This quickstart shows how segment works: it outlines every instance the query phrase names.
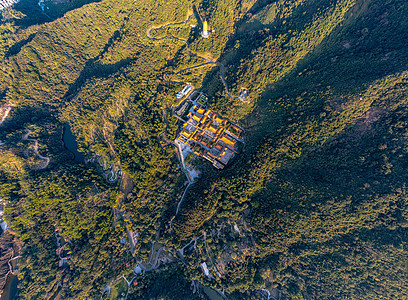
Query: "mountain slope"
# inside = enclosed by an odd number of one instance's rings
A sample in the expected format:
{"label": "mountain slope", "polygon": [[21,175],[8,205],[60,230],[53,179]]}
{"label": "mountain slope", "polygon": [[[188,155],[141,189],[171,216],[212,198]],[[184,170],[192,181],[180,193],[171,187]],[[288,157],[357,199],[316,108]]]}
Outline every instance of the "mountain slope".
{"label": "mountain slope", "polygon": [[[161,280],[175,274],[174,284],[183,288],[173,298],[201,297],[205,292],[200,284],[224,291],[233,299],[258,299],[269,293],[295,299],[406,298],[405,273],[407,208],[406,197],[406,96],[408,55],[404,43],[407,37],[407,4],[403,1],[370,0],[228,1],[103,1],[84,5],[48,22],[22,25],[24,17],[17,7],[4,11],[0,31],[8,33],[0,40],[0,103],[14,107],[1,129],[0,197],[8,201],[5,218],[24,244],[20,264],[21,298],[61,297],[69,299],[98,298],[105,289],[118,297],[122,292],[130,297],[171,297],[168,291],[159,288]],[[172,145],[163,145],[160,137],[173,141],[181,125],[171,114],[178,101],[174,96],[184,80],[208,94],[210,107],[245,128],[245,148],[230,166],[221,172],[202,162],[200,180],[188,188]],[[61,142],[62,124],[70,124],[88,163],[79,164],[73,161]],[[37,143],[39,153],[51,160],[48,167],[41,169],[29,140],[20,138],[28,129]],[[249,102],[243,102],[227,94],[224,77],[230,94],[237,97],[242,87],[249,89]],[[208,21],[211,31],[208,40],[200,37],[203,20]],[[144,276],[134,275],[139,262],[147,271]],[[110,180],[114,171],[125,176],[118,180]],[[193,295],[186,288],[192,280]],[[62,240],[66,249],[58,255]]]}

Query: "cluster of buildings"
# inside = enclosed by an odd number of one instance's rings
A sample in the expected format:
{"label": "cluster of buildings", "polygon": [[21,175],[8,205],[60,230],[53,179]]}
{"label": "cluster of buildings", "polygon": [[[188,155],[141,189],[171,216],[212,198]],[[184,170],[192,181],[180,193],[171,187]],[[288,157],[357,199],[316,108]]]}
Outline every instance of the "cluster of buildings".
{"label": "cluster of buildings", "polygon": [[184,123],[183,127],[176,140],[177,142],[189,147],[194,154],[204,158],[212,162],[213,166],[219,169],[223,169],[234,156],[239,152],[239,148],[242,143],[241,137],[242,129],[237,126],[210,109],[206,109],[198,105],[194,105],[192,111],[191,109],[188,115],[188,120]]}
{"label": "cluster of buildings", "polygon": [[[191,96],[195,95],[194,88],[189,83],[176,95],[179,100],[188,95],[173,111],[175,117],[184,122],[182,128],[175,141],[180,153],[181,160],[184,168],[191,175],[183,160],[190,152],[209,161],[218,169],[223,169],[235,155],[239,152],[243,142],[241,137],[243,130],[239,127],[209,108],[205,108],[207,103],[208,99],[201,91],[194,101]],[[204,38],[209,38],[209,29],[208,22],[204,20],[201,35]],[[239,99],[242,101],[246,101],[248,97],[248,90],[244,89],[241,93]],[[204,271],[207,266],[203,265]],[[185,118],[187,111],[187,122]]]}

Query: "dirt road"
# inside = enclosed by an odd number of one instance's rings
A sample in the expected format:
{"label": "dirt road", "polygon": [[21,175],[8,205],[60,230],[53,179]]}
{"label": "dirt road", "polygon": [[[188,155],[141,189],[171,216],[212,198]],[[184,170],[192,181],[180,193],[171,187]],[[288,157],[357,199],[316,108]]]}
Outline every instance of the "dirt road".
{"label": "dirt road", "polygon": [[[221,74],[220,78],[225,88],[226,93],[230,98],[235,99],[240,99],[237,97],[233,96],[229,93],[228,86],[225,80],[225,66],[221,63],[217,61],[214,61],[208,58],[197,55],[199,54],[194,53],[190,50],[188,40],[177,37],[172,35],[168,35],[158,38],[152,37],[150,32],[159,30],[169,26],[186,24],[189,20],[195,14],[190,14],[192,15],[187,16],[186,20],[181,22],[171,22],[158,27],[153,27],[149,29],[146,33],[147,37],[152,40],[156,41],[160,41],[166,39],[173,39],[184,42],[186,45],[186,50],[190,56],[199,58],[204,60],[206,62],[200,64],[182,69],[175,73],[175,76],[185,71],[211,64],[215,64],[220,67]],[[164,74],[164,81],[168,83],[182,83],[187,84],[186,82],[180,81],[173,81],[167,79],[167,74]]]}
{"label": "dirt road", "polygon": [[34,142],[34,151],[38,158],[39,158],[44,161],[35,169],[40,170],[45,169],[48,165],[50,161],[51,160],[47,157],[42,156],[38,151],[38,141],[39,140],[35,139],[28,138],[32,131],[28,129],[26,129],[26,135],[25,133],[22,137],[22,140],[26,140]]}

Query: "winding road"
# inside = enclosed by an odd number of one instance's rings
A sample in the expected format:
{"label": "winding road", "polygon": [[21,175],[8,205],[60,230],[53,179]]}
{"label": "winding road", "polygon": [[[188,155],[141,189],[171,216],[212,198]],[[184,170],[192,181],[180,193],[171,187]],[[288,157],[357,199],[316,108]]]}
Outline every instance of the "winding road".
{"label": "winding road", "polygon": [[143,271],[148,272],[157,268],[159,266],[157,265],[159,257],[161,253],[164,249],[164,247],[162,247],[157,251],[156,256],[154,262],[151,268],[146,268],[141,264],[139,264],[139,265]]}
{"label": "winding road", "polygon": [[95,154],[92,158],[86,159],[85,158],[85,163],[94,163],[96,162],[103,170],[104,175],[108,183],[114,183],[119,180],[120,180],[119,184],[120,184],[122,179],[123,179],[123,173],[120,168],[120,165],[114,164],[106,163],[103,156],[98,154]]}
{"label": "winding road", "polygon": [[[173,39],[184,42],[186,45],[186,49],[188,53],[191,57],[196,57],[202,59],[207,62],[199,64],[195,66],[185,68],[173,74],[177,75],[185,71],[205,66],[205,65],[214,64],[220,67],[221,74],[220,78],[225,88],[226,93],[230,98],[235,99],[240,99],[237,97],[233,96],[229,93],[228,86],[225,80],[225,66],[221,63],[217,61],[214,61],[208,58],[197,55],[199,54],[194,53],[190,50],[188,40],[171,35],[166,35],[162,37],[158,38],[152,37],[151,34],[152,31],[157,31],[166,27],[174,25],[179,25],[186,24],[194,14],[187,15],[186,21],[178,22],[171,22],[158,27],[153,27],[147,30],[146,34],[148,38],[154,41],[160,41],[166,39]],[[180,83],[187,84],[186,82],[169,80],[167,78],[167,74],[164,74],[164,81],[168,83],[176,83],[176,84]]]}
{"label": "winding road", "polygon": [[51,160],[47,157],[42,156],[38,151],[38,140],[36,139],[32,139],[28,138],[32,131],[28,129],[25,129],[26,132],[27,133],[22,136],[22,140],[26,140],[34,142],[34,151],[38,158],[39,158],[45,162],[36,168],[38,170],[45,169],[48,165],[50,161]]}
{"label": "winding road", "polygon": [[[152,27],[147,30],[146,34],[149,39],[155,41],[161,41],[167,39],[174,39],[185,43],[188,54],[192,57],[196,57],[201,59],[205,61],[205,62],[197,65],[185,68],[173,74],[173,75],[177,75],[185,71],[190,70],[212,64],[219,66],[221,73],[220,78],[225,88],[225,91],[228,96],[233,99],[240,99],[237,97],[233,96],[229,93],[228,86],[225,80],[225,66],[221,63],[199,55],[194,53],[190,50],[188,40],[171,35],[166,35],[162,37],[155,37],[151,36],[152,31],[157,31],[169,26],[186,24],[195,15],[190,13],[184,21],[178,22],[170,22],[158,27]],[[166,133],[168,125],[167,119],[163,108],[163,113],[166,124],[166,128],[159,134],[157,138],[160,146],[163,152],[164,148],[160,142],[160,138],[167,142],[166,146],[170,144],[176,146],[168,140],[166,136]],[[176,216],[178,215],[181,205],[183,201],[188,190],[193,183],[187,175],[189,183],[184,192],[181,199],[177,205]],[[168,74],[164,74],[163,78],[165,82],[178,84],[179,83],[187,84],[186,82],[180,81],[176,81],[167,79]]]}
{"label": "winding road", "polygon": [[12,261],[16,259],[23,257],[19,255],[19,256],[14,257],[14,250],[11,246],[11,253],[12,251],[11,257],[8,261],[9,270],[5,276],[6,279],[9,274],[15,275],[13,274],[15,274],[15,270],[14,270],[12,265],[11,262]]}

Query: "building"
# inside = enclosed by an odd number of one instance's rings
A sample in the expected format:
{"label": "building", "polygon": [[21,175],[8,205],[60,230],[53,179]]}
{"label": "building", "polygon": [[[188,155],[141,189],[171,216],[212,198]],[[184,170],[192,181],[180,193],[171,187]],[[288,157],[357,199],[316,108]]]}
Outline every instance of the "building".
{"label": "building", "polygon": [[189,94],[193,89],[194,88],[190,85],[186,85],[182,90],[183,91],[178,92],[176,95],[178,99],[180,99],[185,96]]}
{"label": "building", "polygon": [[206,262],[204,262],[200,264],[202,265],[201,266],[202,270],[205,275],[205,276],[209,277],[209,272]]}
{"label": "building", "polygon": [[208,24],[207,21],[204,21],[203,24],[203,29],[202,34],[201,34],[203,38],[208,38],[209,36],[208,28]]}
{"label": "building", "polygon": [[228,163],[239,151],[241,140],[242,129],[240,128],[210,109],[205,109],[201,106],[195,105],[188,115],[188,121],[184,123],[183,127],[176,140],[189,147],[194,154],[202,157],[213,163],[213,166],[219,169],[223,169]]}
{"label": "building", "polygon": [[249,100],[249,90],[245,88],[241,88],[240,95],[239,94],[239,99],[243,102],[248,102]]}
{"label": "building", "polygon": [[195,102],[201,106],[204,107],[206,106],[208,100],[208,96],[207,98],[203,93],[200,93],[194,101]]}

